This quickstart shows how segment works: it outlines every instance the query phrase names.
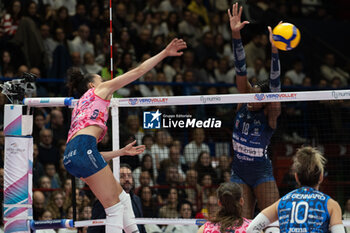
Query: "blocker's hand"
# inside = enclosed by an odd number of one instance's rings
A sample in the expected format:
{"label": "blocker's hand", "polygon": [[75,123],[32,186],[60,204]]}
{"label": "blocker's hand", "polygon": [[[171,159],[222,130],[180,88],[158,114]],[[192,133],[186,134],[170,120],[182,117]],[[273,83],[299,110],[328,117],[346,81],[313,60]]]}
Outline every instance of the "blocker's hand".
{"label": "blocker's hand", "polygon": [[[271,26],[268,26],[269,36],[269,40],[271,44],[272,49],[277,49],[274,43],[272,30]],[[284,22],[282,21],[281,20],[278,24],[278,25]]]}
{"label": "blocker's hand", "polygon": [[184,53],[179,51],[180,50],[187,48],[187,46],[186,42],[181,39],[175,38],[169,43],[165,49],[167,56],[180,56]]}
{"label": "blocker's hand", "polygon": [[123,148],[121,149],[121,153],[124,155],[128,155],[132,156],[140,154],[145,150],[145,145],[134,146],[132,146],[136,144],[136,140],[132,142],[127,145]]}
{"label": "blocker's hand", "polygon": [[238,3],[234,3],[232,7],[232,13],[229,8],[228,10],[228,14],[230,22],[231,31],[234,32],[238,32],[247,24],[249,24],[249,21],[245,21],[241,22],[242,8],[243,10],[242,5],[238,10]]}

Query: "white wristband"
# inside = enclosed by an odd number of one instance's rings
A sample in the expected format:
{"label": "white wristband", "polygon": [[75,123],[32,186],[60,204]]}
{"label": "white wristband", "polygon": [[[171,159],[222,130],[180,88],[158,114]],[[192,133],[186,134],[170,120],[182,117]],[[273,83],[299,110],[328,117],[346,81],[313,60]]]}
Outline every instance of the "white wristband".
{"label": "white wristband", "polygon": [[249,225],[246,232],[249,233],[259,233],[270,224],[270,220],[262,213],[259,213]]}
{"label": "white wristband", "polygon": [[330,229],[331,233],[345,233],[344,225],[342,224],[336,224],[338,225],[333,225]]}

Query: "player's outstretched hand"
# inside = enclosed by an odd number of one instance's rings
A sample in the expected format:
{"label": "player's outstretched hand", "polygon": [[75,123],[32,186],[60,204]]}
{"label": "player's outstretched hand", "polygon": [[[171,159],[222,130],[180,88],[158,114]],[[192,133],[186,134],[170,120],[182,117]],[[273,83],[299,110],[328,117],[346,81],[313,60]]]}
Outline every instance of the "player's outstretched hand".
{"label": "player's outstretched hand", "polygon": [[187,48],[187,46],[186,42],[181,39],[175,38],[169,43],[165,49],[167,56],[180,56],[184,53],[179,50],[181,50]]}
{"label": "player's outstretched hand", "polygon": [[249,21],[245,21],[241,22],[241,17],[243,8],[242,7],[238,7],[238,3],[234,3],[232,7],[232,11],[231,12],[229,8],[228,10],[228,14],[230,22],[231,31],[234,32],[238,32],[247,24],[249,24]]}
{"label": "player's outstretched hand", "polygon": [[135,145],[136,141],[136,140],[132,142],[127,145],[123,148],[121,150],[123,155],[129,155],[131,156],[141,154],[145,149],[145,145],[134,146],[132,145]]}
{"label": "player's outstretched hand", "polygon": [[[269,40],[271,44],[272,49],[276,49],[277,51],[277,49],[274,43],[272,30],[271,26],[268,26],[269,36]],[[278,24],[278,25],[284,22],[282,21],[281,20]]]}

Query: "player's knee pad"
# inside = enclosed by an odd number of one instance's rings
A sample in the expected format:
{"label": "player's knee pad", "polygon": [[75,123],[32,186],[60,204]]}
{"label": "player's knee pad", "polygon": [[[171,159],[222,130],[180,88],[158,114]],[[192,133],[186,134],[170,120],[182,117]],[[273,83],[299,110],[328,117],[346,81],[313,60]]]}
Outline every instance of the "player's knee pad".
{"label": "player's knee pad", "polygon": [[139,232],[138,228],[136,224],[134,212],[132,208],[132,205],[130,195],[128,194],[124,191],[122,191],[122,192],[119,196],[120,202],[124,205],[123,218],[123,228],[126,233],[137,233]]}
{"label": "player's knee pad", "polygon": [[106,215],[106,233],[113,233],[117,232],[118,233],[122,233],[123,225],[123,211],[124,207],[122,203],[120,202],[118,203],[105,209]]}

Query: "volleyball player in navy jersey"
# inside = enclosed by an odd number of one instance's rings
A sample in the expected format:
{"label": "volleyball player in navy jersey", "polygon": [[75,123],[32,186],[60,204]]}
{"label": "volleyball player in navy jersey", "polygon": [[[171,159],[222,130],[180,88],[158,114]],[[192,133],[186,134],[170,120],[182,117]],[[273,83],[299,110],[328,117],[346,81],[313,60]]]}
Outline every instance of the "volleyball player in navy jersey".
{"label": "volleyball player in navy jersey", "polygon": [[[267,151],[272,136],[277,126],[277,119],[280,114],[281,106],[279,102],[272,102],[270,103],[260,103],[238,104],[234,125],[232,140],[234,152],[234,157],[232,165],[232,170],[231,181],[241,184],[243,191],[243,195],[245,202],[243,206],[243,216],[249,219],[253,217],[256,200],[260,211],[275,202],[279,197],[277,186],[273,174],[271,160],[268,158]],[[273,45],[271,28],[269,26],[270,40],[272,49],[271,70],[269,82],[262,82],[258,85],[253,86],[248,82],[246,69],[245,54],[241,39],[240,30],[250,22],[246,21],[241,22],[242,7],[239,8],[236,2],[232,7],[232,11],[228,10],[228,14],[232,33],[232,40],[237,87],[240,93],[280,92],[280,66],[277,48]]]}
{"label": "volleyball player in navy jersey", "polygon": [[327,195],[319,191],[319,187],[323,180],[324,168],[326,160],[319,151],[314,148],[307,146],[299,149],[293,159],[293,163],[292,167],[296,181],[300,187],[286,195],[272,205],[262,211],[250,224],[247,231],[249,233],[258,233],[272,222],[279,220],[280,232],[296,232],[319,233],[327,232],[338,233],[346,233],[342,221],[341,209],[338,203]]}

